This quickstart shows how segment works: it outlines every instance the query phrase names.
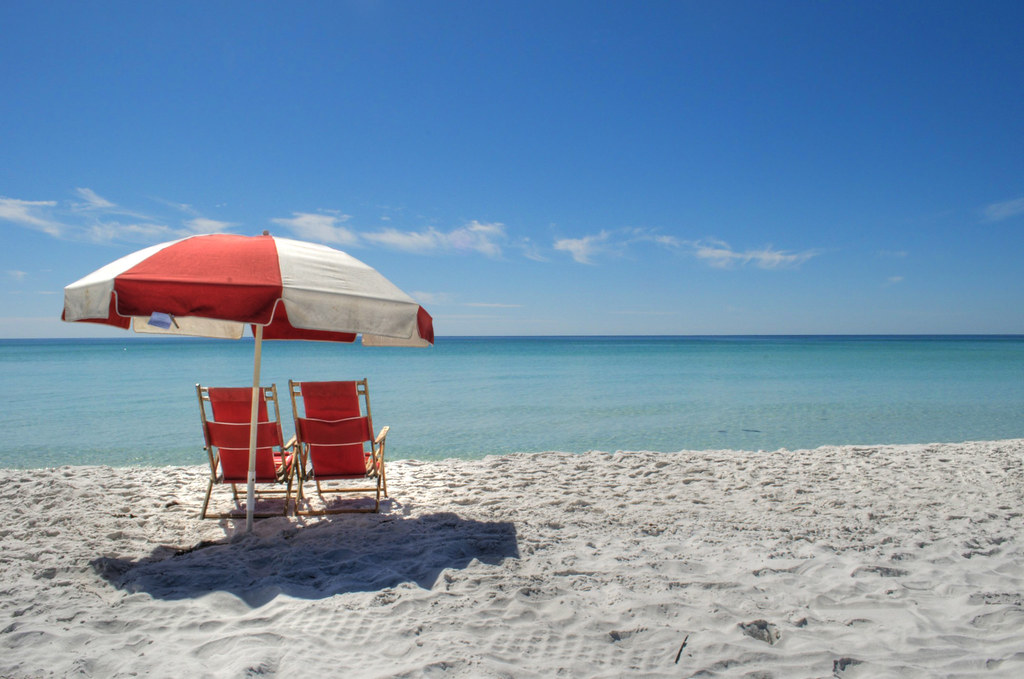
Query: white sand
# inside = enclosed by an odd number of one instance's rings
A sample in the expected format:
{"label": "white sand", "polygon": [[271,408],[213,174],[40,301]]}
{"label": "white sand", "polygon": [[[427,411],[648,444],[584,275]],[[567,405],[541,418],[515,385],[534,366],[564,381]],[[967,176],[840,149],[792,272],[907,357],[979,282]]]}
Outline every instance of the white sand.
{"label": "white sand", "polygon": [[654,677],[1024,677],[1024,440],[945,445],[826,447],[810,451],[544,454],[491,457],[479,461],[393,462],[388,466],[392,496],[381,514],[259,521],[254,535],[239,535],[236,523],[196,519],[206,481],[202,467],[146,469],[86,467],[5,471],[0,503],[0,676],[268,676]]}

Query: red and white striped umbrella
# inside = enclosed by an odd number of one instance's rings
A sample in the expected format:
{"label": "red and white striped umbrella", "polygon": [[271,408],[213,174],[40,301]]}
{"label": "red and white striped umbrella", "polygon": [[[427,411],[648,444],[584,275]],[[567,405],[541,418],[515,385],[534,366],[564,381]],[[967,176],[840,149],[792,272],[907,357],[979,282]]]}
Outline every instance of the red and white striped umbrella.
{"label": "red and white striped umbrella", "polygon": [[262,339],[292,339],[352,342],[361,334],[363,345],[426,346],[434,342],[432,318],[421,306],[374,269],[343,252],[321,245],[265,235],[253,237],[228,234],[200,235],[149,247],[118,259],[66,287],[63,320],[106,324],[148,333],[240,338],[248,325],[256,339],[255,348],[247,528],[251,530],[254,495],[255,423]]}
{"label": "red and white striped umbrella", "polygon": [[251,237],[225,234],[195,236],[146,248],[116,260],[65,288],[64,320],[103,323],[142,332],[232,338],[240,338],[246,326],[263,327],[263,338],[352,341],[361,333],[364,344],[425,346],[433,342],[432,318],[414,300],[372,268],[343,252],[322,245],[268,236]]}

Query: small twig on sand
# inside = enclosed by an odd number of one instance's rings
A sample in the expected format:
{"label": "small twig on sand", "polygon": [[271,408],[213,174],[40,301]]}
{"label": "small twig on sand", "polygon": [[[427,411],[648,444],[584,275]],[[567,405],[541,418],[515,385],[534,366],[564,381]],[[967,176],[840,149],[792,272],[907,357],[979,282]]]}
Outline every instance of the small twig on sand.
{"label": "small twig on sand", "polygon": [[675,664],[678,664],[682,653],[687,644],[687,643],[689,637],[688,633],[684,638],[675,658]]}

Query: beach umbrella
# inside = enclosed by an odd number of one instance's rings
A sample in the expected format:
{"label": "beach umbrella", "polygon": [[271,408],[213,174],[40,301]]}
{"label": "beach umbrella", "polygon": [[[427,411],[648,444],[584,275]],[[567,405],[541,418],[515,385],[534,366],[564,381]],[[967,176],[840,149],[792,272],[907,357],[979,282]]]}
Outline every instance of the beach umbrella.
{"label": "beach umbrella", "polygon": [[352,343],[361,335],[363,345],[390,346],[427,346],[433,343],[432,318],[422,307],[373,268],[343,252],[319,244],[274,237],[265,232],[261,237],[226,234],[198,235],[145,248],[114,261],[66,287],[62,320],[105,324],[146,333],[239,339],[249,326],[255,341],[247,500],[247,530],[252,530],[254,497],[256,425],[262,340],[267,339],[312,340]]}

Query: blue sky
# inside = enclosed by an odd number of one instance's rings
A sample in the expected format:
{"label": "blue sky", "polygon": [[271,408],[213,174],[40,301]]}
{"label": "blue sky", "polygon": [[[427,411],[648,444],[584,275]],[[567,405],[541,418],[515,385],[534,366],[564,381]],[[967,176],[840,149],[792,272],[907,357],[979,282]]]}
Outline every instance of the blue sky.
{"label": "blue sky", "polygon": [[204,232],[271,233],[333,245],[374,266],[429,308],[439,336],[526,334],[1024,333],[1024,50],[1019,41],[1024,2],[359,2],[0,2],[0,287],[0,337],[113,336],[121,331],[59,322],[64,286],[116,258],[147,245]]}

